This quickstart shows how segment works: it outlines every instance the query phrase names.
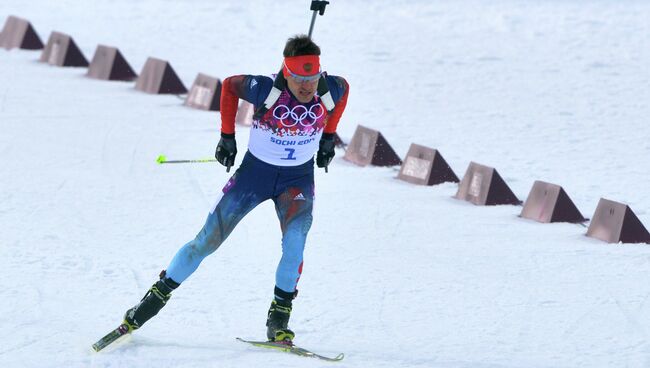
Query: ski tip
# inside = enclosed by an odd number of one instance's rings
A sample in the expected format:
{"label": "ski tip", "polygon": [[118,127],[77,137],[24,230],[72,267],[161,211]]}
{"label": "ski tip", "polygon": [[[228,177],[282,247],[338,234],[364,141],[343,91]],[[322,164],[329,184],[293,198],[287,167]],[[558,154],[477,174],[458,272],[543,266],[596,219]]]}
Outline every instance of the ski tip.
{"label": "ski tip", "polygon": [[157,163],[160,164],[165,163],[163,162],[167,161],[166,156],[162,155],[159,155],[156,160]]}

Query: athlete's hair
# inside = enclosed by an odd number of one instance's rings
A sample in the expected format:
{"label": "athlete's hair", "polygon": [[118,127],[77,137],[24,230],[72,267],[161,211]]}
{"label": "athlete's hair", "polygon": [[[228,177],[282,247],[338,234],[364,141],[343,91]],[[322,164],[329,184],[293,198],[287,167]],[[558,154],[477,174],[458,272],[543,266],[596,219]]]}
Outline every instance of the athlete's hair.
{"label": "athlete's hair", "polygon": [[288,39],[283,52],[284,57],[298,56],[307,55],[320,55],[321,53],[319,46],[311,40],[308,36],[303,34],[304,35],[297,35],[293,37]]}

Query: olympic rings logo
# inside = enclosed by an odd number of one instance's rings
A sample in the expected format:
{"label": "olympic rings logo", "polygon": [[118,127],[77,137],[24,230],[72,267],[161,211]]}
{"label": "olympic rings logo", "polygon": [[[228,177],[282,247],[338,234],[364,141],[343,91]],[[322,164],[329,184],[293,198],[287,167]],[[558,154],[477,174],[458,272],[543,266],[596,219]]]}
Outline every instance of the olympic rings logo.
{"label": "olympic rings logo", "polygon": [[[298,124],[304,127],[309,127],[314,125],[325,113],[324,109],[320,103],[312,105],[309,109],[302,105],[298,105],[290,109],[288,106],[281,104],[277,106],[273,109],[273,116],[281,122],[286,127],[292,127]],[[289,116],[294,123],[289,124],[285,122]]]}

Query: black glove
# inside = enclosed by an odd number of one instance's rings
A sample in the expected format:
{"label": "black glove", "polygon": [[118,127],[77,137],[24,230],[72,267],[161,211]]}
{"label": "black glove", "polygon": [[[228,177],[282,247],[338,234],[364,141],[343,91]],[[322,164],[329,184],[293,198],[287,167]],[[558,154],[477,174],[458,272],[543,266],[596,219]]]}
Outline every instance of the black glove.
{"label": "black glove", "polygon": [[324,168],[327,173],[327,168],[329,164],[332,160],[335,155],[335,149],[334,133],[323,133],[322,137],[319,143],[319,149],[317,153],[316,160],[318,167]]}
{"label": "black glove", "polygon": [[219,163],[227,167],[227,171],[229,173],[230,167],[234,165],[235,157],[237,153],[236,143],[234,134],[221,133],[221,138],[216,148],[215,157]]}

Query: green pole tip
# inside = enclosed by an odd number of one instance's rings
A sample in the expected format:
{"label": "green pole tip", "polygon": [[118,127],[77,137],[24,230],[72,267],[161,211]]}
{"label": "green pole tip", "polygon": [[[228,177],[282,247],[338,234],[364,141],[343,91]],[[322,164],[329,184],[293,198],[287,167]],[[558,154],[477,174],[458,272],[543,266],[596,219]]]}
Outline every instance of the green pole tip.
{"label": "green pole tip", "polygon": [[165,163],[163,162],[167,161],[166,157],[163,155],[159,155],[157,159],[156,160],[157,163],[160,164]]}

